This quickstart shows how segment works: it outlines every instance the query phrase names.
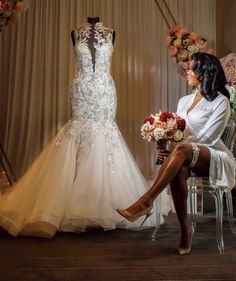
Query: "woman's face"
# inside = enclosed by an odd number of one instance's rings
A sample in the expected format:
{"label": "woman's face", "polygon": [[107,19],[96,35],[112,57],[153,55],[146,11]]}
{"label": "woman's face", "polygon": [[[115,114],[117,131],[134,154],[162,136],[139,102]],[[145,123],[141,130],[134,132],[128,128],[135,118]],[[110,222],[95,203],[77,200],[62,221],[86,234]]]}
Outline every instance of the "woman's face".
{"label": "woman's face", "polygon": [[189,70],[187,72],[187,78],[189,86],[196,86],[200,85],[200,83],[197,78],[197,76],[192,69],[192,66],[194,61],[192,61],[194,60],[190,61],[189,66]]}

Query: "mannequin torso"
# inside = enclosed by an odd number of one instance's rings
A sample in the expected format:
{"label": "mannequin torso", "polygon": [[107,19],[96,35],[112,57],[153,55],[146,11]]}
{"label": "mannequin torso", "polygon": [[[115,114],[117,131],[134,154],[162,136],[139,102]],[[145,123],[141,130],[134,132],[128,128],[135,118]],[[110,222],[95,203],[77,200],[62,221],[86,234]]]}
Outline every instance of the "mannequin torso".
{"label": "mannequin torso", "polygon": [[[91,43],[93,42],[90,42],[95,40],[92,40],[94,33],[94,28],[95,24],[100,22],[100,21],[99,17],[88,17],[87,20],[87,24],[88,22],[91,26],[92,32],[92,36],[90,37],[89,44],[91,48],[91,50],[94,48]],[[72,30],[71,33],[71,37],[73,45],[74,46],[75,46],[76,38],[75,33],[76,35],[75,30]],[[115,31],[113,31],[112,36],[112,42],[114,45],[115,39]]]}

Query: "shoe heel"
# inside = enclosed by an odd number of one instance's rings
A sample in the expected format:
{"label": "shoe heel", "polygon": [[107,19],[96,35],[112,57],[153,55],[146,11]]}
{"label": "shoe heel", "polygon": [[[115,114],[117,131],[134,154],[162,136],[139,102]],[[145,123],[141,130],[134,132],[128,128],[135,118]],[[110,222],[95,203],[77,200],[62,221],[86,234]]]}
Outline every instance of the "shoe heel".
{"label": "shoe heel", "polygon": [[145,217],[140,226],[141,229],[142,227],[145,222],[153,213],[154,212],[149,212]]}

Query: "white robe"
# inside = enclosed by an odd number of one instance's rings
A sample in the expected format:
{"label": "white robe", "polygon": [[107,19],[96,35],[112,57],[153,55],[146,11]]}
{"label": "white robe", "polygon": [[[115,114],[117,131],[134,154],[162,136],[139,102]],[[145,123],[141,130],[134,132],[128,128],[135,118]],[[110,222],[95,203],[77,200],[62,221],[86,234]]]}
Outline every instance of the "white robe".
{"label": "white robe", "polygon": [[177,112],[180,116],[186,120],[187,141],[208,147],[211,157],[210,161],[209,180],[212,185],[226,187],[230,190],[235,186],[235,174],[236,166],[234,157],[231,151],[226,147],[221,138],[230,115],[230,107],[229,100],[223,94],[219,93],[218,97],[211,102],[203,98],[199,101],[193,109],[188,114],[187,112],[193,102],[196,92],[195,93],[182,97],[178,103]]}

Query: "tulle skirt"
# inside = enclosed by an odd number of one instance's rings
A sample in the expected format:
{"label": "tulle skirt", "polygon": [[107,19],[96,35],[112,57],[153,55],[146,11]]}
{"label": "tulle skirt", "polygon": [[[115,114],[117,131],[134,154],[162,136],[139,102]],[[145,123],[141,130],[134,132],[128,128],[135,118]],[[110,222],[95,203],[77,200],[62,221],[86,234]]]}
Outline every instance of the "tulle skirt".
{"label": "tulle skirt", "polygon": [[[47,145],[24,176],[12,187],[0,195],[0,225],[6,229],[9,233],[15,236],[19,234],[24,235],[47,237],[51,237],[58,231],[83,232],[90,228],[101,227],[106,230],[120,228],[139,229],[141,218],[132,224],[115,212],[116,208],[126,208],[138,199],[148,188],[147,182],[142,176],[116,124],[112,124],[106,132],[97,128],[95,136],[92,140],[82,131],[78,122],[70,120],[59,132],[55,138]],[[156,214],[154,214],[143,225],[147,227],[156,225]]]}

